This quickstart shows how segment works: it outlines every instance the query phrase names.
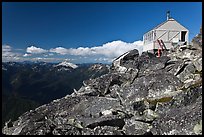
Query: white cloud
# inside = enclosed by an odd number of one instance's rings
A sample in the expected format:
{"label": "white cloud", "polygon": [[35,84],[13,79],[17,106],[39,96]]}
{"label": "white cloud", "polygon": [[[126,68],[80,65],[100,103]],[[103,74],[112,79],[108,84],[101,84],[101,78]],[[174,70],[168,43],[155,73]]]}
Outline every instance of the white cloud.
{"label": "white cloud", "polygon": [[33,46],[29,47],[28,47],[26,51],[27,53],[36,54],[40,54],[48,52],[47,50]]}
{"label": "white cloud", "polygon": [[86,47],[80,47],[75,49],[71,48],[67,49],[62,47],[58,47],[53,49],[48,50],[51,52],[54,52],[63,55],[69,55],[82,56],[86,56],[101,55],[109,58],[113,58],[117,57],[126,52],[133,49],[138,49],[140,53],[142,52],[142,48],[143,42],[141,41],[136,41],[132,43],[127,43],[119,40],[117,41],[109,42],[100,46],[90,47],[92,48]]}
{"label": "white cloud", "polygon": [[52,52],[57,53],[63,55],[69,54],[68,53],[68,49],[62,47],[58,47],[53,49],[52,47],[49,51]]}
{"label": "white cloud", "polygon": [[29,54],[25,53],[23,56],[23,57],[27,57],[32,55],[33,54]]}
{"label": "white cloud", "polygon": [[144,42],[140,41],[137,41],[133,43],[128,43],[121,41],[112,41],[114,42],[110,42],[98,47],[94,47],[90,49],[95,52],[95,54],[103,55],[110,58],[114,58],[119,56],[124,53],[130,50],[136,49],[141,50],[138,52],[143,52],[141,51],[142,43]]}
{"label": "white cloud", "polygon": [[18,61],[22,55],[22,54],[14,52],[11,46],[9,45],[2,45],[2,61]]}

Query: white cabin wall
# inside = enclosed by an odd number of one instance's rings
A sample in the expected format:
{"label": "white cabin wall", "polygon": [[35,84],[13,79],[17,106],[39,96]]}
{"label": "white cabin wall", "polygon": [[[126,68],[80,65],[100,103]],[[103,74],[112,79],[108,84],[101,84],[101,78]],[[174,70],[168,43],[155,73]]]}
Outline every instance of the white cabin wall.
{"label": "white cabin wall", "polygon": [[189,32],[188,30],[185,38],[187,42],[187,46],[190,42],[189,41]]}
{"label": "white cabin wall", "polygon": [[170,42],[174,42],[177,38],[177,43],[179,41],[181,36],[179,35],[181,35],[180,32],[181,31],[169,31],[168,41],[169,39]]}
{"label": "white cabin wall", "polygon": [[[178,41],[181,40],[181,31],[187,31],[185,30],[176,30],[178,31],[172,30],[156,30],[156,39],[159,39],[164,41],[165,42],[172,42],[175,40],[173,39],[178,39]],[[186,41],[188,41],[188,37],[190,36],[188,36],[189,34],[188,30],[185,37]]]}
{"label": "white cabin wall", "polygon": [[149,43],[144,45],[143,48],[143,52],[146,51],[153,50],[154,49],[153,44],[153,42],[151,42]]}
{"label": "white cabin wall", "polygon": [[[177,20],[171,19],[173,20],[170,20],[165,23],[156,29],[157,30],[169,30],[170,32],[169,31],[169,36],[170,38],[173,37],[174,33],[175,35],[177,30],[177,32],[186,31],[187,31],[187,33],[185,37],[185,39],[188,43],[189,39],[189,30],[187,29],[176,21]],[[181,33],[174,38],[179,38],[177,39],[181,40]],[[167,38],[166,40],[166,37],[164,36],[161,38],[166,41],[167,40],[169,39]]]}
{"label": "white cabin wall", "polygon": [[164,42],[165,45],[167,49],[171,49],[173,47],[171,42]]}
{"label": "white cabin wall", "polygon": [[[166,48],[168,49],[172,48],[172,42],[164,42]],[[159,43],[155,41],[154,44],[155,42],[154,47],[154,49],[156,49],[160,48]]]}
{"label": "white cabin wall", "polygon": [[[156,39],[155,40],[157,40],[157,39],[162,39],[163,41],[167,41],[168,38],[168,34],[166,33],[166,30],[156,30]],[[164,33],[165,33],[165,34]],[[164,34],[164,35],[163,34]],[[163,36],[162,36],[163,35]]]}

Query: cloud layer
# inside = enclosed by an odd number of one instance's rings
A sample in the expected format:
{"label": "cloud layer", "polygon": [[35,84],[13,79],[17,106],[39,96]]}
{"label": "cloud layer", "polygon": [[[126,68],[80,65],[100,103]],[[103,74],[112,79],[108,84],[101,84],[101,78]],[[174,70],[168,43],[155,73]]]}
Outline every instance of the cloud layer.
{"label": "cloud layer", "polygon": [[12,52],[12,50],[11,46],[7,45],[3,45],[2,48],[2,55],[4,59],[4,60],[8,60],[8,57],[10,57],[9,59],[16,58],[14,57],[21,58],[17,60],[27,60],[34,61],[32,60],[48,61],[52,62],[53,61],[59,61],[64,59],[68,59],[76,61],[77,63],[92,62],[100,62],[109,63],[115,58],[116,58],[122,54],[133,49],[138,49],[140,53],[142,53],[143,43],[142,41],[136,41],[132,43],[122,42],[124,41],[119,40],[106,43],[100,46],[88,47],[69,48],[59,47],[49,49],[45,49],[38,47],[33,46],[27,47],[26,52],[22,54]]}
{"label": "cloud layer", "polygon": [[47,50],[33,46],[29,47],[28,47],[26,51],[27,53],[36,54],[40,54],[48,52]]}
{"label": "cloud layer", "polygon": [[53,49],[48,50],[51,52],[57,53],[62,55],[66,55],[83,56],[90,56],[101,55],[109,58],[113,58],[117,57],[126,52],[133,49],[138,49],[140,53],[141,51],[142,53],[142,46],[143,42],[142,41],[138,41],[131,43],[127,43],[119,40],[117,41],[109,42],[101,46],[91,47],[92,48],[86,47],[80,47],[75,49],[71,48],[67,49],[62,47],[58,47]]}
{"label": "cloud layer", "polygon": [[20,53],[14,52],[11,46],[9,45],[2,45],[2,60],[5,61],[16,61],[20,59],[21,55]]}

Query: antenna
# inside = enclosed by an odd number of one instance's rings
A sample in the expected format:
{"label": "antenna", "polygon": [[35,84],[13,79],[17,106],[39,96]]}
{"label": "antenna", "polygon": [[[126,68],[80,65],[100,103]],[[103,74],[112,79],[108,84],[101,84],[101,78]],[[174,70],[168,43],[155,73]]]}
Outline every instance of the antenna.
{"label": "antenna", "polygon": [[170,11],[167,11],[167,20],[171,19],[170,18]]}

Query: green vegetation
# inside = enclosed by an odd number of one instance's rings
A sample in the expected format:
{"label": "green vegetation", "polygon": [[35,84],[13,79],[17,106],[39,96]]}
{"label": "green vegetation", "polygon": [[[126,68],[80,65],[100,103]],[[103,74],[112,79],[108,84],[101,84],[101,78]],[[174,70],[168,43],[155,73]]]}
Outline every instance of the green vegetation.
{"label": "green vegetation", "polygon": [[163,97],[163,98],[151,100],[149,99],[144,99],[149,103],[155,105],[158,103],[165,103],[171,101],[173,97]]}
{"label": "green vegetation", "polygon": [[26,99],[20,98],[22,97],[12,95],[8,96],[9,95],[3,95],[2,98],[2,128],[4,125],[4,123],[10,119],[11,119],[11,121],[17,120],[17,118],[25,112],[35,108],[39,106],[40,104],[36,102]]}

